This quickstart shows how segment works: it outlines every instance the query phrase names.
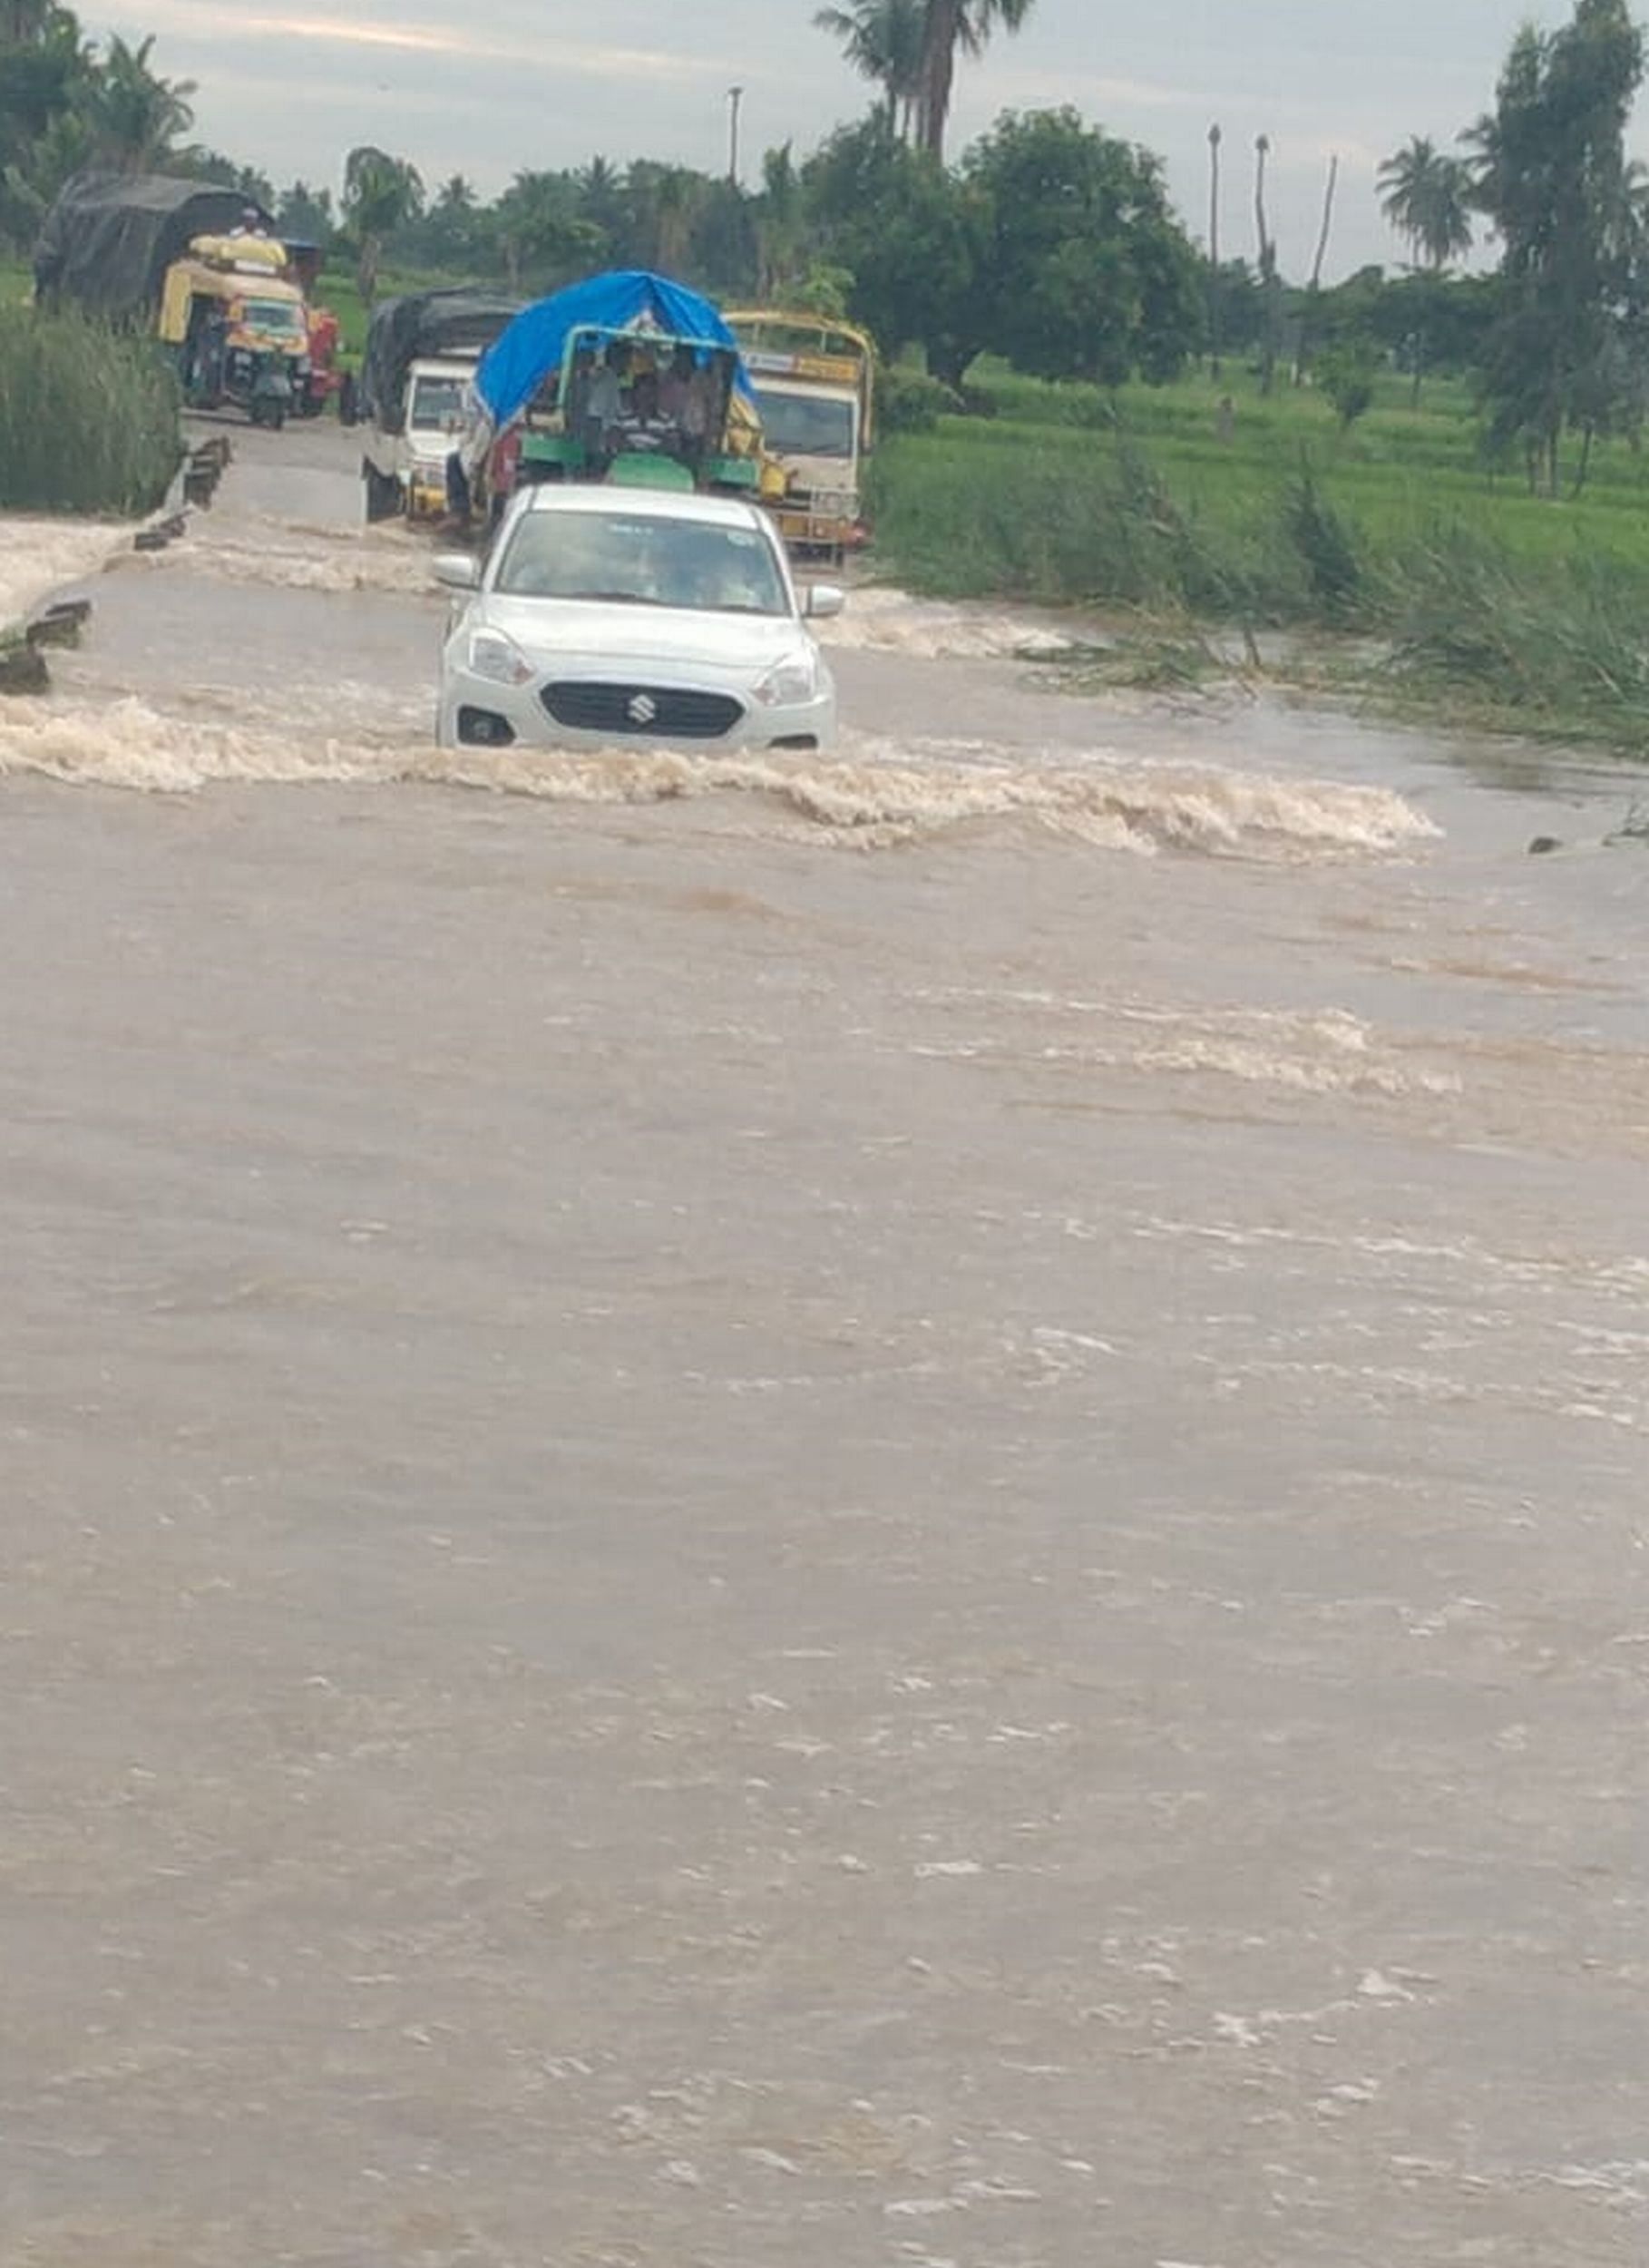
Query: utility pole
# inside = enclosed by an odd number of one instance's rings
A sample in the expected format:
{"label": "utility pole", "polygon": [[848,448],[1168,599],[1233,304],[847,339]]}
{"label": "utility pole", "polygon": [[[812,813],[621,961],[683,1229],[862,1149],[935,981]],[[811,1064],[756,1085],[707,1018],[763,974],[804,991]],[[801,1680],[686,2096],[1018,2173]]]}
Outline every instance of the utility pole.
{"label": "utility pole", "polygon": [[729,147],[728,181],[737,187],[739,169],[739,134],[740,109],[745,89],[741,84],[734,84],[728,88],[729,122]]}

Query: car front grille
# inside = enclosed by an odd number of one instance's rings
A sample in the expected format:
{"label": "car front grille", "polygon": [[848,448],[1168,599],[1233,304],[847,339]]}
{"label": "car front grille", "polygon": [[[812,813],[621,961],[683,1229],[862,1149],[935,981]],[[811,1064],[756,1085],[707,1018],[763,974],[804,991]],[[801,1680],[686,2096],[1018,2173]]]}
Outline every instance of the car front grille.
{"label": "car front grille", "polygon": [[628,737],[712,739],[724,736],[737,723],[743,712],[740,702],[727,695],[639,685],[562,680],[544,687],[540,699],[552,719],[569,728]]}

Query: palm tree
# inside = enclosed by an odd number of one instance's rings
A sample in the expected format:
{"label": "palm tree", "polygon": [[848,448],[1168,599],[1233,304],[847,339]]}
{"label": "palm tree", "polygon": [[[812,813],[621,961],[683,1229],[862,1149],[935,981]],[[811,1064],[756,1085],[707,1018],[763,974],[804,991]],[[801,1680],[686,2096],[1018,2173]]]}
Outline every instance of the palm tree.
{"label": "palm tree", "polygon": [[1035,0],[925,0],[921,82],[917,105],[917,138],[921,147],[942,159],[958,53],[979,56],[996,29],[1017,33],[1029,14]]}
{"label": "palm tree", "polygon": [[385,239],[422,211],[424,184],[412,163],[368,144],[351,149],[345,164],[343,214],[356,245],[358,285],[362,299],[369,308],[375,300]]}
{"label": "palm tree", "polygon": [[791,142],[765,152],[762,168],[763,187],[756,203],[756,221],[758,259],[758,291],[764,301],[772,303],[789,299],[793,286],[799,281],[805,230],[805,209],[801,174],[794,162]]}
{"label": "palm tree", "polygon": [[1378,175],[1381,212],[1409,246],[1415,263],[1439,275],[1473,242],[1471,168],[1466,161],[1439,151],[1429,138],[1416,136],[1381,164]]}
{"label": "palm tree", "polygon": [[165,80],[151,69],[154,37],[146,37],[134,48],[118,35],[110,35],[104,57],[96,64],[83,103],[96,158],[118,171],[135,174],[153,170],[173,153],[176,142],[194,122],[190,99],[196,92],[195,82]]}
{"label": "palm tree", "polygon": [[1264,296],[1265,323],[1262,349],[1261,394],[1268,396],[1273,391],[1282,325],[1281,282],[1278,273],[1276,245],[1271,235],[1265,200],[1266,171],[1272,146],[1269,135],[1263,132],[1255,138],[1254,208],[1257,249],[1257,269]]}
{"label": "palm tree", "polygon": [[522,170],[493,210],[498,241],[512,291],[521,289],[525,271],[533,270],[536,282],[581,265],[599,243],[599,230],[579,214],[577,184],[572,176],[560,172]]}
{"label": "palm tree", "polygon": [[883,89],[889,132],[907,133],[921,93],[928,0],[849,0],[846,6],[823,6],[815,13],[814,24],[839,38],[851,67]]}
{"label": "palm tree", "polygon": [[1217,378],[1221,374],[1220,242],[1221,171],[1220,156],[1223,139],[1223,129],[1217,121],[1210,125],[1207,134],[1210,174],[1209,200],[1209,325],[1211,354],[1211,375]]}

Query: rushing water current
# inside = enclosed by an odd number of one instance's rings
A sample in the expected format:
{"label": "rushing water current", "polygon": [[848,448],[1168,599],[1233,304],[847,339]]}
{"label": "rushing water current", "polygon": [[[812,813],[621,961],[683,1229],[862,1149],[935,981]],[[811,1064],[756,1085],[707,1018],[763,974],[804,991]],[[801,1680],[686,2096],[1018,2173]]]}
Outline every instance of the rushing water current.
{"label": "rushing water current", "polygon": [[117,557],[49,697],[0,703],[0,1478],[1,2268],[1638,2268],[1649,2236],[1649,850],[1631,824],[1634,776],[1243,698],[1074,698],[1049,681],[1059,623],[861,590],[834,641],[847,731],[824,757],[437,755],[428,738],[444,605],[420,542],[360,529],[346,435],[243,435],[220,503],[164,552]]}

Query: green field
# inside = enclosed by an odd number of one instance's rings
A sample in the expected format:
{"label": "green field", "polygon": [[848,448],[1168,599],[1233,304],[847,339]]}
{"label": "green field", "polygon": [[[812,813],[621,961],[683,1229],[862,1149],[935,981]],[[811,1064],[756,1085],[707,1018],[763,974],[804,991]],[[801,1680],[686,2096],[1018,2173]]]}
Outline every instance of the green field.
{"label": "green field", "polygon": [[[1114,473],[1119,451],[1138,453],[1175,508],[1214,551],[1253,556],[1304,463],[1327,503],[1346,518],[1376,559],[1459,530],[1484,536],[1521,562],[1559,563],[1580,551],[1649,576],[1649,456],[1619,441],[1597,445],[1583,494],[1558,503],[1529,495],[1519,467],[1494,471],[1482,463],[1469,396],[1460,383],[1433,382],[1414,411],[1404,379],[1383,379],[1374,410],[1345,435],[1326,402],[1308,389],[1288,389],[1269,399],[1199,376],[1160,390],[1136,386],[1109,396],[1089,387],[1049,386],[985,367],[977,383],[995,415],[942,418],[936,432],[890,440],[878,463],[879,540],[898,568],[937,591],[1000,591],[1005,586],[1049,602],[1127,597],[1106,585],[1104,550],[1094,552],[1095,579],[1084,581],[1080,558],[1029,531],[1002,555],[1001,513],[1029,484],[1066,497],[1058,532],[1066,538]],[[1220,437],[1218,401],[1228,391],[1234,403],[1230,439]]]}
{"label": "green field", "polygon": [[982,415],[942,416],[934,430],[890,437],[876,457],[873,479],[878,569],[931,595],[1004,597],[1149,617],[1148,646],[1160,652],[1164,621],[1352,631],[1382,642],[1378,668],[1359,662],[1359,687],[1397,700],[1439,701],[1491,722],[1637,748],[1649,736],[1649,459],[1622,440],[1597,445],[1583,494],[1557,503],[1530,495],[1519,469],[1486,466],[1467,388],[1437,380],[1412,408],[1406,380],[1384,378],[1369,415],[1345,433],[1326,401],[1306,387],[1260,399],[1247,373],[1108,395],[1080,386],[1049,386],[980,365],[972,391]]}

